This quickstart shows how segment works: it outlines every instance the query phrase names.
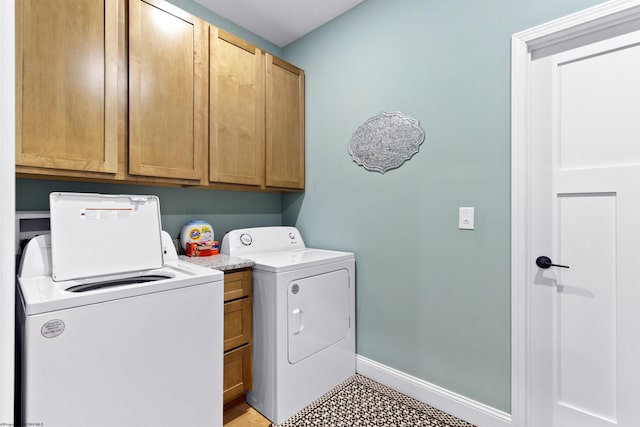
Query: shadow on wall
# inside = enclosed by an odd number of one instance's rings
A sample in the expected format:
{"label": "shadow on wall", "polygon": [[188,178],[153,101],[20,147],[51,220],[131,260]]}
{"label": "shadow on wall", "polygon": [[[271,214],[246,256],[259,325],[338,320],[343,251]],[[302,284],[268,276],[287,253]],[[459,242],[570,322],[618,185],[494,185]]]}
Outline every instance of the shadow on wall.
{"label": "shadow on wall", "polygon": [[266,193],[210,190],[205,189],[164,187],[133,185],[27,179],[16,179],[16,211],[49,210],[49,194],[56,191],[110,194],[135,194],[154,195],[159,198],[162,217],[162,226],[172,237],[177,238],[183,225],[190,220],[197,219],[209,222],[214,229],[216,240],[222,240],[223,235],[232,229],[249,227],[282,225],[282,195],[278,193]]}
{"label": "shadow on wall", "polygon": [[284,194],[282,200],[282,224],[290,226],[296,226],[301,209],[304,198],[305,193],[291,193],[289,194]]}

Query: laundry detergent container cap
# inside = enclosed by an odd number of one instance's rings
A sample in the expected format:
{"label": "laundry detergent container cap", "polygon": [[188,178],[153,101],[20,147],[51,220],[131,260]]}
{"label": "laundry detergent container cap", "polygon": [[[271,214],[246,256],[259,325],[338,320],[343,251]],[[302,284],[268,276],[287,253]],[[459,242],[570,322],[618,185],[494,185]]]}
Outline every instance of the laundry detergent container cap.
{"label": "laundry detergent container cap", "polygon": [[52,192],[49,198],[50,206],[52,267],[52,277],[54,281],[61,281],[111,275],[115,274],[145,271],[163,267],[164,263],[162,250],[161,227],[159,201],[156,196],[142,195],[106,195],[100,194]]}

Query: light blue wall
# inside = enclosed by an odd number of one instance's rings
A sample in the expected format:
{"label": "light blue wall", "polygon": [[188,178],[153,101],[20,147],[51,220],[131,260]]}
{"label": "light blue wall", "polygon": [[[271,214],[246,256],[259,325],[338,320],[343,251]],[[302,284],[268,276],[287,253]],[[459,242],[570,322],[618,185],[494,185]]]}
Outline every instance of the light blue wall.
{"label": "light blue wall", "polygon": [[[510,34],[596,4],[598,0],[398,0],[367,0],[358,7],[284,49],[285,58],[306,71],[306,193],[283,196],[283,223],[298,225],[308,245],[354,251],[357,262],[357,353],[501,410],[510,411]],[[427,136],[418,154],[400,168],[382,175],[364,170],[351,161],[346,148],[352,134],[364,121],[382,111],[400,111],[419,120]],[[473,206],[476,210],[476,230],[463,232],[457,228],[459,206]]]}
{"label": "light blue wall", "polygon": [[224,234],[233,229],[247,227],[281,225],[281,195],[272,193],[256,193],[206,190],[202,189],[93,183],[23,179],[16,179],[16,210],[49,210],[49,193],[55,191],[80,192],[88,192],[108,194],[146,194],[159,196],[163,228],[174,238],[178,237],[182,226],[190,219],[200,219],[209,222],[214,230],[216,240],[221,241]]}

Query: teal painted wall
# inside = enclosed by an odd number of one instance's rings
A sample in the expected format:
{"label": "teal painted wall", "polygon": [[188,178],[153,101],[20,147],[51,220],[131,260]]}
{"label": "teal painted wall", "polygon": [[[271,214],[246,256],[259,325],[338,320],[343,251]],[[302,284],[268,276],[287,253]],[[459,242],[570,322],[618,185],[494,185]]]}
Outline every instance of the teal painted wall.
{"label": "teal painted wall", "polygon": [[174,238],[178,238],[181,228],[189,219],[200,219],[209,222],[214,230],[216,240],[221,241],[224,234],[233,229],[247,227],[281,225],[281,195],[270,193],[254,193],[184,188],[93,183],[23,179],[16,179],[16,210],[49,210],[49,194],[54,191],[83,192],[110,194],[136,194],[155,195],[159,197],[163,228]]}
{"label": "teal painted wall", "polygon": [[[510,40],[511,34],[599,3],[595,0],[532,1],[528,0],[367,0],[358,7],[285,48],[285,58],[306,71],[306,193],[283,196],[283,223],[299,227],[308,245],[354,251],[357,264],[357,353],[366,357],[504,411],[510,412]],[[382,174],[364,170],[351,161],[346,148],[351,136],[364,121],[382,111],[400,111],[419,120],[427,136],[418,154],[398,169]],[[458,209],[462,205],[476,208],[476,230],[458,230]]]}

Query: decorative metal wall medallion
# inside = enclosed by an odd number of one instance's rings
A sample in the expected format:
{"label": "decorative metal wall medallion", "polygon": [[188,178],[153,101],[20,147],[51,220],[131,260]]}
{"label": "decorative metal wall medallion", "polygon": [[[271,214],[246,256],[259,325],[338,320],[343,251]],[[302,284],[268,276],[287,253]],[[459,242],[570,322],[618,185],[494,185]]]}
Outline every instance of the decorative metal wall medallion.
{"label": "decorative metal wall medallion", "polygon": [[354,133],[349,143],[349,153],[353,161],[370,171],[375,171],[383,174],[387,171],[399,167],[419,151],[419,147],[425,139],[425,134],[418,121],[399,112],[381,112],[380,114],[367,120]]}

